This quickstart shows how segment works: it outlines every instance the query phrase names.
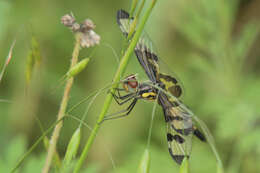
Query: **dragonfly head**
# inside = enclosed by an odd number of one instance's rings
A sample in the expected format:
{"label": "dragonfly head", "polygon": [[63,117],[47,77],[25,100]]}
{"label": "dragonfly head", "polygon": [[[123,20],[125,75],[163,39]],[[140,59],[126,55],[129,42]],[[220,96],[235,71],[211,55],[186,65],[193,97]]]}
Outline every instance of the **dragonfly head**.
{"label": "dragonfly head", "polygon": [[136,92],[136,91],[138,87],[137,75],[136,74],[132,74],[128,76],[124,79],[123,85],[123,89],[124,88],[126,92]]}

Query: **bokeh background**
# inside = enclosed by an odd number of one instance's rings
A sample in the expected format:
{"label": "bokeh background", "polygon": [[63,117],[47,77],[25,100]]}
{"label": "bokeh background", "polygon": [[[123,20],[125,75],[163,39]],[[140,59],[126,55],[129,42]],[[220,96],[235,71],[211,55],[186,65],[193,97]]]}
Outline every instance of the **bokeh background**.
{"label": "bokeh background", "polygon": [[[227,173],[255,173],[260,172],[260,90],[260,51],[259,47],[260,41],[260,0],[232,0],[228,1],[220,0],[165,0],[158,1],[146,26],[146,30],[163,60],[170,70],[176,74],[183,84],[185,93],[183,99],[184,103],[189,106],[196,115],[206,123],[212,134]],[[118,60],[121,56],[124,39],[116,23],[116,11],[121,8],[129,10],[131,1],[114,0],[60,1],[34,1],[0,0],[0,70],[2,70],[5,59],[13,40],[17,40],[13,52],[13,57],[6,70],[0,85],[0,172],[8,172],[16,163],[21,156],[36,140],[42,133],[41,128],[45,130],[55,122],[63,90],[64,83],[59,82],[69,68],[70,60],[74,42],[73,34],[61,24],[60,17],[71,11],[79,22],[90,17],[96,25],[95,31],[101,36],[101,43],[94,52],[86,69],[76,77],[72,90],[69,105],[71,107],[95,91],[102,88],[110,83],[118,66]],[[141,100],[128,118],[104,122],[81,172],[97,173],[104,172],[136,172],[141,157],[146,145],[153,104]],[[151,172],[178,172],[178,166],[171,158],[168,152],[165,134],[165,125],[161,108],[157,107],[151,141]],[[190,160],[190,169],[192,173],[216,172],[216,160],[208,144],[202,143],[194,137],[192,154]],[[18,172],[40,172],[46,155],[46,151],[42,143],[27,158]],[[69,140],[80,122],[70,119],[66,119],[57,148],[61,158],[64,154]],[[26,78],[28,59],[31,49],[31,42],[32,36],[38,41],[41,59],[40,63],[35,66],[32,72],[32,77],[29,84]],[[93,126],[102,107],[106,90],[96,98],[90,109],[85,120],[88,125]],[[141,81],[147,79],[133,54],[125,75],[138,72]],[[74,110],[71,114],[81,119],[89,101]],[[81,145],[81,150],[91,131],[83,127]],[[81,58],[89,57],[93,49],[82,49],[80,53]],[[113,113],[123,109],[113,102],[109,112]]]}

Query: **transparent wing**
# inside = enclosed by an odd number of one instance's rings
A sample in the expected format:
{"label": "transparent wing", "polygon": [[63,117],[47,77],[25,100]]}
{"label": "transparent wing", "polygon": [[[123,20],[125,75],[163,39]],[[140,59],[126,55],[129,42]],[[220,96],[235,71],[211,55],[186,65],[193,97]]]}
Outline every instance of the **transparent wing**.
{"label": "transparent wing", "polygon": [[[162,63],[159,59],[157,53],[155,53],[153,47],[154,47],[152,42],[147,34],[143,34],[141,38],[139,40],[135,49],[135,54],[141,66],[142,66],[146,73],[149,79],[154,83],[159,83],[163,84],[163,89],[164,89],[168,90],[171,94],[178,98],[181,97],[182,93],[183,93],[182,88],[176,77],[172,77],[175,75],[169,75],[165,73],[162,73],[160,68]],[[121,30],[125,36],[127,36],[130,29],[131,24],[133,20],[132,18],[130,19],[129,15],[126,11],[122,10],[119,10],[117,14],[117,22]]]}

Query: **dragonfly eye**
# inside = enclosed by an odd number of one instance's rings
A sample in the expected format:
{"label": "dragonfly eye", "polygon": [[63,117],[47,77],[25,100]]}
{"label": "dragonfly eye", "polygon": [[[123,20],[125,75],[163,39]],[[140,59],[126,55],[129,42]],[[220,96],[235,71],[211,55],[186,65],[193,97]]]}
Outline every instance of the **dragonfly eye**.
{"label": "dragonfly eye", "polygon": [[138,82],[136,81],[128,81],[128,85],[132,88],[137,88],[138,84]]}
{"label": "dragonfly eye", "polygon": [[126,77],[126,80],[125,85],[129,85],[127,86],[133,89],[137,88],[138,84],[136,77],[136,75],[132,74],[133,75],[128,75],[130,76]]}

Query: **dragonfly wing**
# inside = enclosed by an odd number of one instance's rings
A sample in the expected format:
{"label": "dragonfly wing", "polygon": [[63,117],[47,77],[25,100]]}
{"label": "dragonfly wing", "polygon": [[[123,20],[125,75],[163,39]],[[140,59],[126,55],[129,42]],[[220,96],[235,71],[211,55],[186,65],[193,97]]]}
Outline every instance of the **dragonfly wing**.
{"label": "dragonfly wing", "polygon": [[[142,39],[142,36],[139,40],[135,49],[135,54],[139,62],[145,71],[150,80],[154,83],[156,82],[156,73],[158,73],[158,66],[155,65],[158,63],[150,63],[152,62],[156,59],[158,60],[157,56],[155,54],[151,54],[151,52],[148,48],[143,41],[146,39]],[[130,30],[130,27],[133,20],[133,18],[130,18],[130,17],[129,13],[123,10],[119,10],[117,13],[117,22],[121,30],[126,37],[127,37]]]}
{"label": "dragonfly wing", "polygon": [[156,83],[158,82],[158,78],[157,77],[159,73],[159,69],[157,61],[158,61],[158,58],[156,54],[155,54],[149,49],[147,47],[144,43],[143,41],[145,40],[141,39],[140,39],[135,49],[135,54],[139,62],[145,71],[148,77],[152,82]]}
{"label": "dragonfly wing", "polygon": [[121,9],[122,10],[118,10],[117,15],[117,24],[119,25],[120,29],[127,38],[130,28],[131,24],[133,20],[133,18],[130,19],[130,17],[129,13]]}
{"label": "dragonfly wing", "polygon": [[165,119],[167,124],[167,139],[169,152],[173,159],[175,161],[179,164],[181,164],[184,158],[189,158],[191,152],[192,140],[193,130],[192,119],[188,112],[184,110],[177,104],[171,101],[170,102],[168,98],[164,93],[160,93],[159,96],[158,100],[159,104],[163,107]]}

